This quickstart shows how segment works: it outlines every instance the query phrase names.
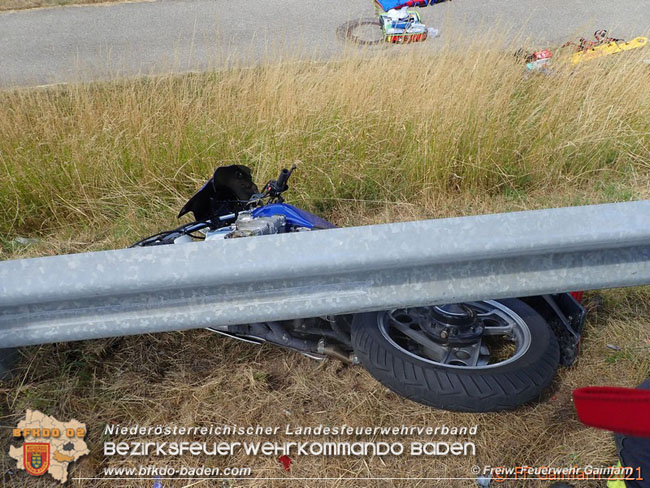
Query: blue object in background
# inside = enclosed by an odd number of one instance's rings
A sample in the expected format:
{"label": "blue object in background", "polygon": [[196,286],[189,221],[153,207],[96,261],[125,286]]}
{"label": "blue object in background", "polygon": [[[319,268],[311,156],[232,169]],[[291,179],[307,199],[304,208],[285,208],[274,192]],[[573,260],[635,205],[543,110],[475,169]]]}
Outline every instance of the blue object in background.
{"label": "blue object in background", "polygon": [[405,7],[424,7],[442,2],[446,0],[411,0],[407,1],[401,0],[374,0],[385,12],[391,9],[399,9]]}

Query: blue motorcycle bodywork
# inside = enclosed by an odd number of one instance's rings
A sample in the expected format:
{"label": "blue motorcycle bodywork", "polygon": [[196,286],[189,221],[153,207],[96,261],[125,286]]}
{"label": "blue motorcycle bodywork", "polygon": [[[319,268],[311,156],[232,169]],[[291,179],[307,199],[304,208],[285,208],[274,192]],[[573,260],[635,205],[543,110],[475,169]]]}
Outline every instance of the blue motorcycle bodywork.
{"label": "blue motorcycle bodywork", "polygon": [[303,227],[311,229],[329,229],[336,228],[335,225],[311,213],[286,203],[273,203],[256,208],[252,212],[252,217],[267,217],[275,215],[284,215],[286,219],[288,226],[293,227]]}

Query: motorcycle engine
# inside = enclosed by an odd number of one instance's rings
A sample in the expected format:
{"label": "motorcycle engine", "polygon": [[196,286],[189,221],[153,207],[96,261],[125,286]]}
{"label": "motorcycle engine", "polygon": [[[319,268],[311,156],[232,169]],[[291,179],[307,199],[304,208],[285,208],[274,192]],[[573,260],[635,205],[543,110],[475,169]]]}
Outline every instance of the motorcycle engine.
{"label": "motorcycle engine", "polygon": [[263,235],[276,234],[285,232],[286,224],[285,216],[281,215],[275,215],[267,217],[253,217],[250,212],[240,212],[234,225],[235,229],[224,236],[224,238],[237,238]]}

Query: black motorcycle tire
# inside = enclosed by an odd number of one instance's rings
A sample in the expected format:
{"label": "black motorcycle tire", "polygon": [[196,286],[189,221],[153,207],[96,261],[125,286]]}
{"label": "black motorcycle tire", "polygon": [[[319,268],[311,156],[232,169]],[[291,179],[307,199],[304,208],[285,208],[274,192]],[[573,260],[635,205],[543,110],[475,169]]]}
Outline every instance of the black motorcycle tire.
{"label": "black motorcycle tire", "polygon": [[352,324],[352,343],[356,357],[375,379],[399,395],[422,404],[446,410],[465,412],[484,412],[510,410],[539,398],[552,381],[558,368],[560,355],[558,342],[548,323],[527,304],[517,299],[496,300],[519,316],[530,330],[531,344],[527,351],[512,362],[487,368],[474,368],[452,367],[418,358],[405,352],[390,342],[382,333],[378,323],[380,312],[356,314]]}

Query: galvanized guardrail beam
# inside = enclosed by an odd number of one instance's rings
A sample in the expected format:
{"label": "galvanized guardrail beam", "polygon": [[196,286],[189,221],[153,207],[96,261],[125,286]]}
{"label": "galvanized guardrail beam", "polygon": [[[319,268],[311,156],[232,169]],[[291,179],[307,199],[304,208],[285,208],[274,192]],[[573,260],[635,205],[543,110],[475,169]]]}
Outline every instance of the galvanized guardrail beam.
{"label": "galvanized guardrail beam", "polygon": [[631,202],[358,227],[167,246],[130,249],[0,262],[0,348],[17,346],[295,318],[566,291],[650,284],[650,201]]}

